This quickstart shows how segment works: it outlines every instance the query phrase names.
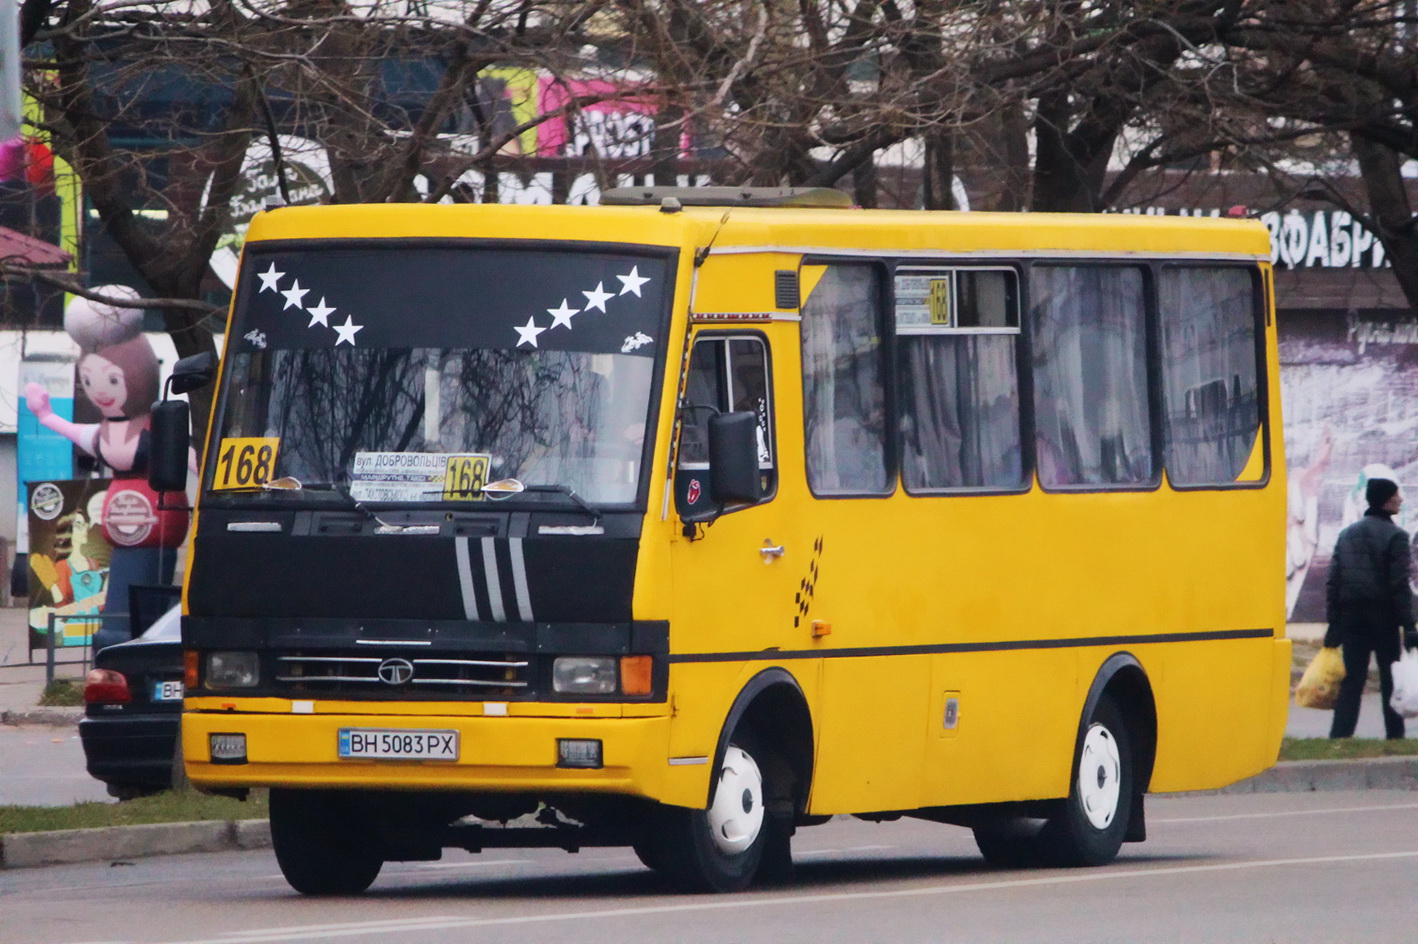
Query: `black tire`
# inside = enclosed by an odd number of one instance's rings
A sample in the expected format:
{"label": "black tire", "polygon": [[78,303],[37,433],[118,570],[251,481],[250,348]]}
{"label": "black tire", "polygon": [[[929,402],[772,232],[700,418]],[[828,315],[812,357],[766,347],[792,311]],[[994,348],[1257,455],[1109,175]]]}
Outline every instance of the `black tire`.
{"label": "black tire", "polygon": [[272,844],[281,871],[292,888],[305,895],[349,895],[362,893],[372,884],[382,868],[383,860],[356,819],[354,805],[349,796],[339,792],[271,789],[269,803]]}
{"label": "black tire", "polygon": [[1117,855],[1126,834],[1136,788],[1132,749],[1126,723],[1115,701],[1105,693],[1099,700],[1081,732],[1076,746],[1069,795],[1055,815],[1045,825],[1039,837],[1050,863],[1070,867],[1097,866],[1111,862]]}
{"label": "black tire", "polygon": [[1019,869],[1036,867],[1047,863],[1046,849],[1040,839],[1040,826],[1037,822],[1021,821],[988,827],[974,827],[973,832],[976,845],[987,863],[992,867],[1004,869]]}
{"label": "black tire", "polygon": [[[714,801],[708,810],[663,806],[658,809],[651,832],[646,835],[649,849],[635,848],[642,861],[664,874],[682,890],[694,892],[730,892],[742,890],[754,881],[770,842],[782,845],[775,854],[789,857],[787,836],[778,833],[763,807],[763,798],[767,795],[766,766],[757,760],[764,754],[750,737],[736,735],[726,751],[716,782]],[[731,820],[724,817],[726,809],[735,815]]]}

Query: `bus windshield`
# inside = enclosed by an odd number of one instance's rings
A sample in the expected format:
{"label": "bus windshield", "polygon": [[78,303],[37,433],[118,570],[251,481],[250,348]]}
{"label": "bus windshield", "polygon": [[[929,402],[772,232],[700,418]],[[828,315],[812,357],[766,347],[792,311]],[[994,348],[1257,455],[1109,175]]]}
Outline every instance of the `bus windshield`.
{"label": "bus windshield", "polygon": [[249,253],[232,328],[224,391],[204,483],[213,496],[242,493],[278,477],[295,477],[306,487],[334,488],[362,502],[404,503],[480,501],[484,484],[514,477],[527,486],[567,489],[596,504],[624,504],[636,501],[668,296],[665,257],[445,247],[341,248]]}

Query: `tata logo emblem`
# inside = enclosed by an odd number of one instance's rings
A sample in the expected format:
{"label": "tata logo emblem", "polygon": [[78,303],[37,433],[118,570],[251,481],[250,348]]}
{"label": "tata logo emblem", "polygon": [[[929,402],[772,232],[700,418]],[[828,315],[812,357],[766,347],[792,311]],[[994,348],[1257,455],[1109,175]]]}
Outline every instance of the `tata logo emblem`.
{"label": "tata logo emblem", "polygon": [[403,685],[413,678],[414,670],[412,663],[405,659],[399,658],[385,659],[378,667],[378,677],[385,683],[391,685]]}

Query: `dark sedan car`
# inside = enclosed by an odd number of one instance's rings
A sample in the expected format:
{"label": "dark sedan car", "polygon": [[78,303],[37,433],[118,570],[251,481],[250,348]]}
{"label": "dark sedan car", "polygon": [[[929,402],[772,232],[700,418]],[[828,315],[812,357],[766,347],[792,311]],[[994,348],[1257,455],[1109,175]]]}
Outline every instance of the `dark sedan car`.
{"label": "dark sedan car", "polygon": [[108,794],[123,799],[152,794],[171,787],[176,740],[179,732],[184,686],[183,652],[180,636],[180,610],[176,606],[157,619],[138,639],[100,649],[95,658],[95,667],[87,675],[84,691],[86,716],[78,725],[90,775],[108,784]]}

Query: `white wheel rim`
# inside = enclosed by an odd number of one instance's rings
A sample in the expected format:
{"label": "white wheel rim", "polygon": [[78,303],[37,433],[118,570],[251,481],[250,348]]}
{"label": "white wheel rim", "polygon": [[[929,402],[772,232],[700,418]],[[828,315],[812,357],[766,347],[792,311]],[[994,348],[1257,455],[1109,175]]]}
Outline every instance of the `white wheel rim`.
{"label": "white wheel rim", "polygon": [[1078,775],[1078,796],[1084,812],[1090,823],[1097,829],[1106,829],[1112,822],[1117,812],[1121,787],[1121,761],[1116,741],[1110,731],[1101,724],[1092,724],[1086,733],[1080,757]]}
{"label": "white wheel rim", "polygon": [[758,766],[750,755],[735,745],[730,745],[726,751],[713,801],[708,812],[708,822],[714,843],[719,850],[730,855],[740,853],[748,849],[759,835],[764,817],[762,776]]}

